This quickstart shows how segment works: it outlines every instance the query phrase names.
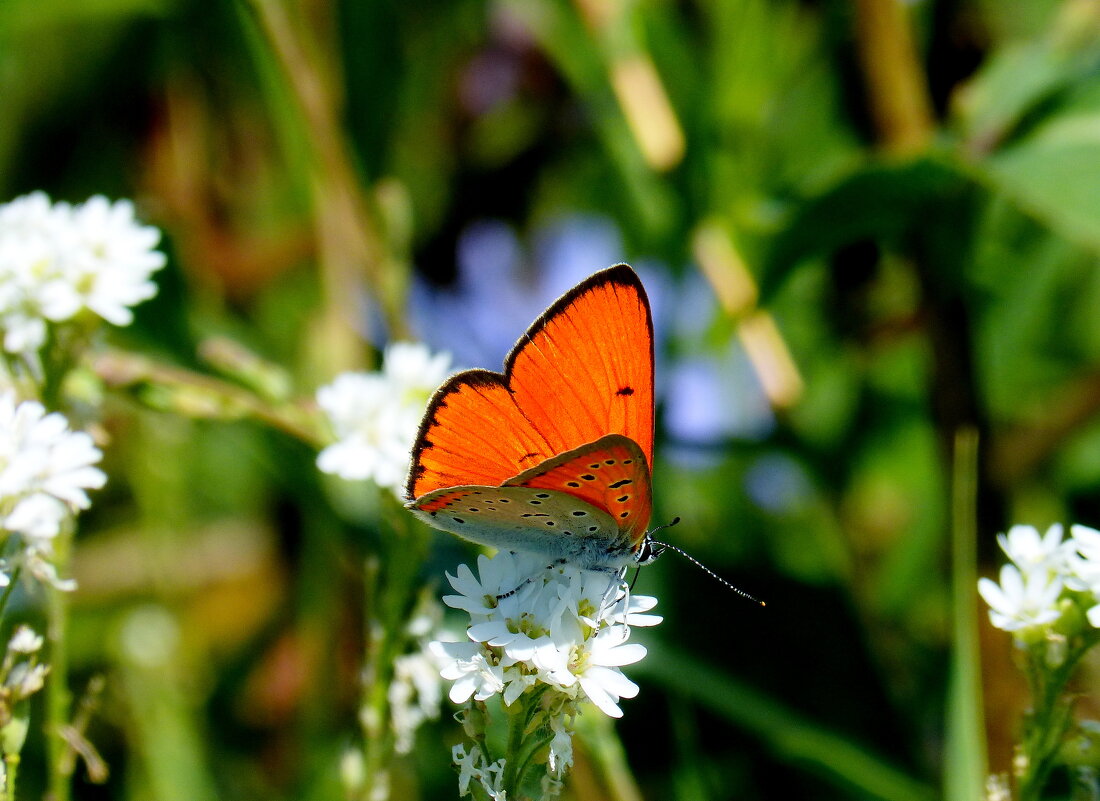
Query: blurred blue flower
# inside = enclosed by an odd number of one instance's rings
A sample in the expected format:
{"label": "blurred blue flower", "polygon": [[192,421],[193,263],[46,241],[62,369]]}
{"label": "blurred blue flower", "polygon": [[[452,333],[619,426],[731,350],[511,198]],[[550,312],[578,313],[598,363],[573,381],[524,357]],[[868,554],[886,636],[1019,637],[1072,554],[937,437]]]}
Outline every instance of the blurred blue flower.
{"label": "blurred blue flower", "polygon": [[812,494],[812,487],[808,476],[802,465],[785,454],[773,452],[766,454],[755,460],[746,473],[744,481],[747,494],[758,507],[775,514],[783,514],[793,512],[804,506]]}

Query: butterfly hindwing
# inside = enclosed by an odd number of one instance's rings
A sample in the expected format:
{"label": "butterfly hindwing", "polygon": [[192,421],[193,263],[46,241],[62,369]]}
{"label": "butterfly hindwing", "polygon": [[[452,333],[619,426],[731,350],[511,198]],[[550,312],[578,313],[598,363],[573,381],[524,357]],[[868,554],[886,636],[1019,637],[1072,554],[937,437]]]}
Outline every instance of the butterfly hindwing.
{"label": "butterfly hindwing", "polygon": [[634,546],[644,537],[651,513],[651,482],[647,460],[640,447],[629,438],[616,434],[610,434],[598,440],[554,457],[508,480],[504,485],[536,488],[565,493],[607,513]]}
{"label": "butterfly hindwing", "polygon": [[595,569],[616,568],[631,561],[632,544],[613,518],[605,511],[567,493],[539,488],[519,486],[488,487],[471,485],[446,488],[430,492],[408,505],[411,511],[432,526],[480,544],[505,550],[516,550],[543,554],[550,562],[563,560],[582,568]]}
{"label": "butterfly hindwing", "polygon": [[559,298],[522,336],[506,359],[503,373],[472,369],[454,376],[437,391],[430,402],[413,449],[413,462],[406,488],[407,498],[418,498],[437,489],[470,484],[494,486],[560,455],[614,432],[632,439],[651,463],[653,436],[653,361],[652,322],[647,298],[638,277],[628,265],[619,265],[593,275]]}

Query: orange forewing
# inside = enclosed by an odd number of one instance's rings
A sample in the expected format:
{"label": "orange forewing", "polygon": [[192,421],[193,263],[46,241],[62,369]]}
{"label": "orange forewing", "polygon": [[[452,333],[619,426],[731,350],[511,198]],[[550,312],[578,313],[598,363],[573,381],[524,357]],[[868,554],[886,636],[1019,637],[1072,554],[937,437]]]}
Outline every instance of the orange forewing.
{"label": "orange forewing", "polygon": [[406,493],[411,500],[436,489],[461,485],[498,485],[546,460],[592,442],[612,432],[636,441],[648,465],[652,463],[653,425],[653,352],[651,315],[645,292],[636,274],[628,265],[619,265],[594,274],[560,298],[521,337],[505,361],[503,374],[482,370],[465,371],[451,378],[432,397],[417,437]]}
{"label": "orange forewing", "polygon": [[580,499],[608,513],[636,546],[645,535],[651,512],[651,480],[647,461],[639,446],[624,436],[612,434],[573,451],[553,458],[505,482],[505,486],[517,486],[560,491]]}

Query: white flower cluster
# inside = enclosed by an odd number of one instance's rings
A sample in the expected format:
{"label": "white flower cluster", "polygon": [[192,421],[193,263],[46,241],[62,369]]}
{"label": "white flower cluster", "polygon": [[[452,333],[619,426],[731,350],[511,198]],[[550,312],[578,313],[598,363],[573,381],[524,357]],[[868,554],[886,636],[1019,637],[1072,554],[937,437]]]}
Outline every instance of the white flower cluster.
{"label": "white flower cluster", "polygon": [[14,632],[8,644],[3,661],[0,665],[0,707],[8,707],[32,695],[43,687],[49,666],[37,663],[37,654],[44,642],[43,637],[28,626],[20,625]]}
{"label": "white flower cluster", "polygon": [[14,631],[7,645],[0,667],[0,734],[6,759],[0,764],[0,778],[7,787],[10,779],[7,770],[18,758],[24,744],[28,729],[28,717],[30,711],[24,701],[43,688],[47,676],[50,670],[49,666],[38,661],[39,652],[44,642],[43,638],[27,625],[20,625]]}
{"label": "white flower cluster", "polygon": [[409,467],[410,453],[428,398],[450,372],[451,356],[445,352],[433,356],[425,345],[410,343],[393,343],[385,349],[382,371],[366,373],[345,373],[317,391],[317,401],[329,422],[337,441],[322,450],[317,461],[319,470],[350,480],[370,479],[380,486],[390,488],[400,496]]}
{"label": "white flower cluster", "polygon": [[11,354],[35,353],[46,341],[48,323],[60,323],[73,319],[86,310],[115,325],[128,325],[133,317],[130,307],[155,295],[156,286],[149,277],[166,263],[164,255],[155,249],[161,236],[158,229],[136,223],[133,205],[124,199],[113,203],[98,195],[79,205],[51,202],[46,194],[37,191],[0,206],[0,326],[3,330],[3,349]]}
{"label": "white flower cluster", "polygon": [[995,627],[1015,633],[1019,639],[1058,620],[1073,603],[1069,598],[1081,598],[1089,625],[1100,628],[1100,531],[1081,525],[1071,525],[1069,538],[1064,538],[1063,525],[1053,524],[1043,536],[1032,526],[1018,525],[998,537],[999,545],[1011,561],[1001,568],[999,584],[987,578],[981,578],[977,589],[990,607],[990,619]]}
{"label": "white flower cluster", "polygon": [[13,392],[0,393],[0,527],[5,533],[20,535],[22,542],[22,553],[3,564],[0,584],[7,584],[9,571],[22,564],[37,578],[63,588],[71,588],[71,583],[59,580],[50,561],[53,555],[52,541],[61,530],[62,522],[78,510],[87,508],[91,503],[85,490],[103,487],[106,475],[94,465],[101,459],[101,453],[88,433],[71,431],[67,420],[59,413],[48,413],[38,401],[17,402]]}
{"label": "white flower cluster", "polygon": [[505,765],[504,758],[490,764],[477,745],[473,745],[468,753],[464,746],[460,744],[452,747],[452,761],[459,769],[459,786],[460,798],[470,793],[469,787],[472,781],[476,779],[491,801],[506,801],[507,797],[506,791],[501,787]]}
{"label": "white flower cluster", "polygon": [[434,608],[413,616],[407,627],[407,631],[420,646],[414,652],[398,655],[394,660],[394,674],[387,692],[392,726],[395,737],[394,750],[401,755],[412,752],[416,730],[425,722],[439,718],[442,697],[441,666],[438,659],[429,647],[429,638],[433,635],[438,636],[438,621],[441,616],[441,610],[437,604]]}
{"label": "white flower cluster", "polygon": [[465,565],[460,565],[456,575],[447,577],[458,594],[443,597],[444,604],[471,614],[467,643],[436,642],[431,645],[439,657],[447,661],[441,675],[454,682],[448,695],[454,703],[486,699],[499,693],[508,706],[535,684],[550,686],[565,701],[589,700],[608,716],[621,717],[619,698],[636,696],[639,687],[624,676],[619,668],[639,661],[647,654],[644,645],[628,643],[629,626],[651,626],[661,622],[660,616],[643,614],[657,604],[655,598],[628,594],[619,581],[606,573],[580,570],[567,565],[547,569],[544,556],[500,552],[494,557],[478,556],[478,577]]}

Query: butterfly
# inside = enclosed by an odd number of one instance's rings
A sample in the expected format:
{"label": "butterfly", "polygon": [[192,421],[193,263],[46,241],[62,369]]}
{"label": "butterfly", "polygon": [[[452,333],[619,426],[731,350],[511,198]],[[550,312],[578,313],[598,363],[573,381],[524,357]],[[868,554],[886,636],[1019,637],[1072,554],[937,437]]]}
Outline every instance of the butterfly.
{"label": "butterfly", "polygon": [[478,368],[455,374],[433,394],[419,428],[406,487],[407,508],[431,526],[496,549],[535,553],[584,569],[616,572],[632,564],[649,564],[663,549],[647,532],[652,502],[651,475],[654,427],[652,314],[642,282],[629,265],[620,264],[594,274],[562,295],[529,328],[507,355],[502,374]]}

